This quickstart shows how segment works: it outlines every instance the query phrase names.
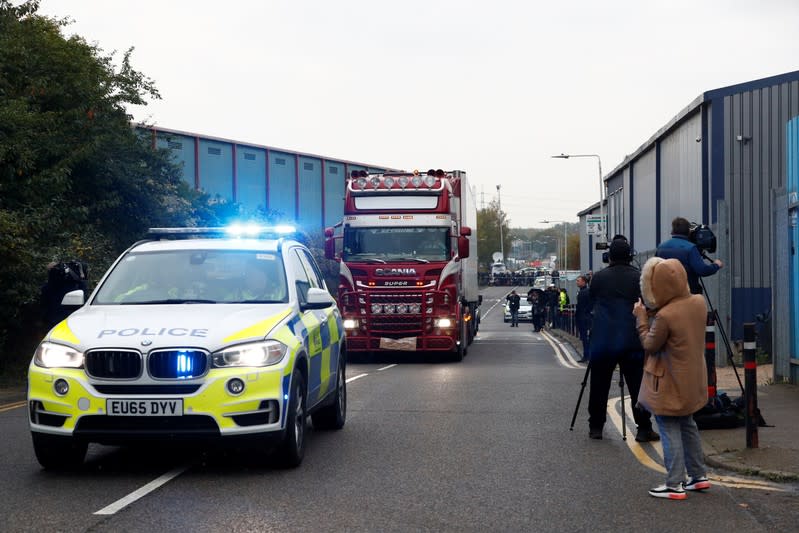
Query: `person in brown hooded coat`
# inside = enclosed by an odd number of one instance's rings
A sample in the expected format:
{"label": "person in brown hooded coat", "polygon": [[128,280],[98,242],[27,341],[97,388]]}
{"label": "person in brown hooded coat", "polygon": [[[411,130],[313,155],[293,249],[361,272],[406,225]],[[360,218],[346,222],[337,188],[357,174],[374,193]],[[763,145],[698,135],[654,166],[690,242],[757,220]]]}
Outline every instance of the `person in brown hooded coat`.
{"label": "person in brown hooded coat", "polygon": [[686,271],[679,260],[653,257],[644,265],[640,283],[643,302],[636,303],[633,310],[640,339],[646,353],[643,377],[637,402],[654,415],[660,431],[667,474],[666,484],[649,490],[651,496],[672,499],[686,499],[685,491],[709,489],[711,485],[707,479],[701,442],[693,414],[707,403],[707,377],[704,356],[704,341],[707,310],[703,296],[690,294]]}

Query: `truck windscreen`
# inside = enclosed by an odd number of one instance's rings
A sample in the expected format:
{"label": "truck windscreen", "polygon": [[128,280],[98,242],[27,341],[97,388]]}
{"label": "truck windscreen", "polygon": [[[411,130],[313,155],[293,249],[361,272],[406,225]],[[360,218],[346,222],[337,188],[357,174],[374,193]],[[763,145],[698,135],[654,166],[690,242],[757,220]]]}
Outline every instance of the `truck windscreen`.
{"label": "truck windscreen", "polygon": [[408,261],[448,261],[451,257],[451,244],[449,236],[449,227],[402,227],[356,228],[346,227],[344,231],[343,254],[342,258],[346,261],[377,261],[386,262],[407,260]]}

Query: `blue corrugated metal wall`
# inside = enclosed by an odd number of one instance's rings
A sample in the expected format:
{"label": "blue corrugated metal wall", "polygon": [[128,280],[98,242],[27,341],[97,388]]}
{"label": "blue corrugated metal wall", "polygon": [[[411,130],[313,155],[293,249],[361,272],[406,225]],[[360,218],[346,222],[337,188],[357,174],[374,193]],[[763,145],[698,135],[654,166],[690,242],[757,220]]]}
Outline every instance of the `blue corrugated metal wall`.
{"label": "blue corrugated metal wall", "polygon": [[250,213],[266,207],[266,151],[262,149],[257,149],[237,144],[236,151],[236,171],[237,180],[236,200]]}
{"label": "blue corrugated metal wall", "polygon": [[321,227],[323,224],[323,218],[322,214],[323,204],[322,202],[323,194],[322,171],[321,160],[313,158],[303,157],[299,157],[299,211],[297,222],[304,227]]}
{"label": "blue corrugated metal wall", "polygon": [[182,168],[183,178],[188,184],[216,197],[241,204],[246,213],[254,213],[260,209],[268,209],[279,213],[283,219],[297,224],[307,231],[316,231],[339,222],[343,215],[344,189],[346,178],[352,170],[366,170],[372,172],[384,172],[386,168],[366,165],[262,146],[243,144],[223,139],[210,138],[185,132],[139,127],[140,134],[152,136],[153,146],[171,150],[174,162]]}
{"label": "blue corrugated metal wall", "polygon": [[295,154],[276,151],[270,151],[269,158],[269,188],[268,192],[269,208],[279,212],[288,220],[294,220],[296,216],[296,177]]}
{"label": "blue corrugated metal wall", "polygon": [[200,188],[213,197],[218,196],[223,199],[231,199],[233,194],[233,184],[231,179],[232,171],[232,145],[225,143],[200,138],[199,147],[200,163],[199,184]]}

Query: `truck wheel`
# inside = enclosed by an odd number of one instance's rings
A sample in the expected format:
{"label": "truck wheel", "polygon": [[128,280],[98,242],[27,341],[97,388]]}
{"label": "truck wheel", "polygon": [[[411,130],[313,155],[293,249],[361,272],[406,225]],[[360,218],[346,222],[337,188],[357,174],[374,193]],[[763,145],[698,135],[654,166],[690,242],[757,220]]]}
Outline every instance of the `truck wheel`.
{"label": "truck wheel", "polygon": [[312,414],[312,420],[314,428],[328,430],[338,430],[344,427],[346,419],[346,390],[345,367],[340,358],[337,374],[337,379],[333,402]]}
{"label": "truck wheel", "polygon": [[461,320],[460,323],[461,324],[459,329],[460,331],[458,339],[459,341],[452,356],[452,360],[455,362],[459,362],[463,360],[467,352],[467,336],[465,324],[466,324],[464,320]]}
{"label": "truck wheel", "polygon": [[307,395],[306,385],[302,375],[296,368],[292,375],[290,396],[287,411],[286,427],[284,433],[283,439],[277,450],[278,464],[285,468],[294,468],[300,465],[304,457],[305,445],[305,434],[307,419],[306,405]]}
{"label": "truck wheel", "polygon": [[49,470],[66,470],[75,469],[82,465],[88,448],[88,442],[78,440],[72,437],[68,437],[32,432],[32,437],[34,450],[37,460],[44,469]]}

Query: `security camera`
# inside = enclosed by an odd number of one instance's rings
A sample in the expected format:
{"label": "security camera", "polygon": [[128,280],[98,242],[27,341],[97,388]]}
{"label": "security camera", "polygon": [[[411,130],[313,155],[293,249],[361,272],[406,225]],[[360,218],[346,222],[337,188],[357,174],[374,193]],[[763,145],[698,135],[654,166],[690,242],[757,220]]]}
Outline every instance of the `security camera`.
{"label": "security camera", "polygon": [[698,143],[702,141],[702,138],[701,137],[697,137],[696,136],[695,141]]}

